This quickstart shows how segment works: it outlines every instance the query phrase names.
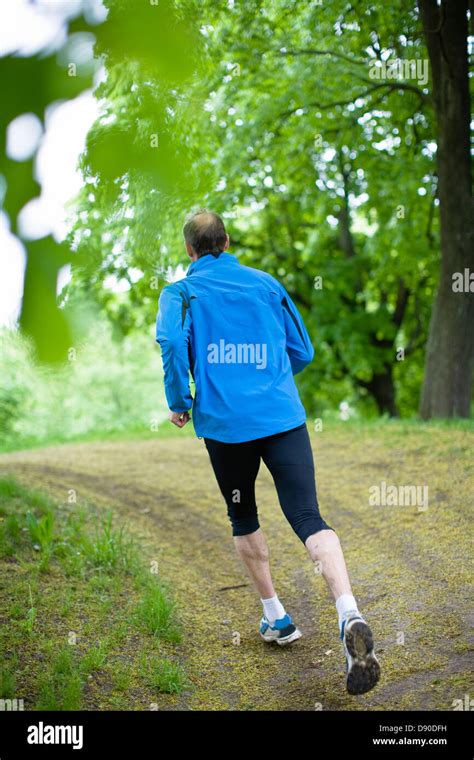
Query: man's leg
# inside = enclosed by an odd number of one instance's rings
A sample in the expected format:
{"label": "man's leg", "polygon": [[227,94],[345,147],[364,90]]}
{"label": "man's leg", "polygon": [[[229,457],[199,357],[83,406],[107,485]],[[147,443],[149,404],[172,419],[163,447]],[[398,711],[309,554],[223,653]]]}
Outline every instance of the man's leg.
{"label": "man's leg", "polygon": [[362,618],[352,591],[348,573],[342,549],[338,536],[333,530],[322,530],[309,536],[305,542],[308,553],[315,566],[315,570],[323,576],[335,601],[338,616],[339,630],[343,632],[344,621],[354,618]]}
{"label": "man's leg", "polygon": [[344,595],[352,596],[352,592],[350,582],[344,557],[338,536],[332,529],[323,529],[311,535],[306,539],[305,544],[311,559],[316,566],[316,570],[322,574],[335,600]]}
{"label": "man's leg", "polygon": [[338,537],[320,515],[316,492],[313,455],[306,424],[298,428],[266,439],[261,455],[274,479],[282,509],[295,532],[305,545],[317,571],[323,575],[336,602],[340,634],[343,641],[348,665],[347,688],[351,694],[362,693],[372,688],[379,679],[380,668],[373,652],[372,632],[360,614],[353,596],[342,550]]}
{"label": "man's leg", "polygon": [[[278,596],[275,591],[271,576],[267,544],[261,528],[252,533],[242,536],[234,536],[234,543],[237,551],[260,597],[263,607],[265,621],[263,627],[268,623],[278,631],[278,636],[269,630],[270,639],[263,636],[265,640],[272,641],[277,637],[280,643],[290,643],[300,637],[300,633],[293,624]],[[282,637],[281,632],[284,628],[286,632]],[[286,639],[290,633],[291,641]],[[276,626],[277,621],[282,621]]]}
{"label": "man's leg", "polygon": [[303,425],[293,430],[268,438],[261,454],[274,479],[282,509],[291,526],[306,547],[313,562],[317,564],[316,569],[323,575],[336,601],[344,595],[353,598],[347,570],[341,546],[337,535],[324,520],[320,514],[317,499],[313,456],[307,428]]}
{"label": "man's leg", "polygon": [[239,444],[229,444],[208,439],[204,439],[219,487],[227,504],[228,515],[231,522],[235,547],[259,595],[263,606],[264,616],[260,628],[261,635],[267,641],[277,641],[280,645],[290,643],[302,635],[292,622],[275,592],[271,577],[268,550],[264,536],[259,526],[257,507],[255,499],[255,482],[260,464],[260,456],[258,444],[247,442]]}
{"label": "man's leg", "polygon": [[261,599],[269,599],[275,597],[275,591],[272,580],[270,569],[268,548],[262,531],[260,528],[253,533],[241,536],[234,536],[234,542],[236,550],[245,566],[254,585],[259,594]]}

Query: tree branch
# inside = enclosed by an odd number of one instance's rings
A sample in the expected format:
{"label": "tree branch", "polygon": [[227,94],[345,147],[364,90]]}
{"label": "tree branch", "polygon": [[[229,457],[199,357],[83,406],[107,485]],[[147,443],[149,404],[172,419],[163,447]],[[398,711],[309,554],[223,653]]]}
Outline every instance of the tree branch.
{"label": "tree branch", "polygon": [[301,109],[314,108],[321,110],[327,110],[339,106],[354,104],[356,100],[368,98],[371,93],[381,89],[387,89],[391,92],[398,90],[406,90],[415,92],[421,99],[426,99],[425,94],[413,85],[401,82],[394,83],[388,82],[382,82],[367,88],[365,91],[346,100],[336,101],[328,103],[322,103],[318,101],[314,101],[303,106],[299,106],[280,113],[278,118],[284,118],[292,115]]}
{"label": "tree branch", "polygon": [[320,50],[312,48],[301,49],[299,50],[282,48],[271,52],[282,55],[295,56],[302,56],[306,55],[315,56],[329,56],[340,59],[352,64],[365,66],[367,62],[361,59],[355,59],[342,53],[329,50]]}
{"label": "tree branch", "polygon": [[399,284],[396,302],[395,309],[392,316],[392,321],[399,329],[401,325],[405,314],[409,299],[410,293],[409,289],[405,285],[403,279],[399,279]]}

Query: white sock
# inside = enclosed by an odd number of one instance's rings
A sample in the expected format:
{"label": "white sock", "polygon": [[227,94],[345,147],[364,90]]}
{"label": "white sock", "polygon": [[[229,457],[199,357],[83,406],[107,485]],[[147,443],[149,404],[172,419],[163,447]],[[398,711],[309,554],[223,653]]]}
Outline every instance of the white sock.
{"label": "white sock", "polygon": [[355,616],[360,616],[355,598],[349,594],[343,594],[336,599],[336,607],[338,615],[339,629],[340,631],[344,619]]}
{"label": "white sock", "polygon": [[285,610],[278,597],[278,594],[268,599],[261,599],[264,611],[264,614],[268,621],[272,625],[275,621],[284,617],[286,613]]}

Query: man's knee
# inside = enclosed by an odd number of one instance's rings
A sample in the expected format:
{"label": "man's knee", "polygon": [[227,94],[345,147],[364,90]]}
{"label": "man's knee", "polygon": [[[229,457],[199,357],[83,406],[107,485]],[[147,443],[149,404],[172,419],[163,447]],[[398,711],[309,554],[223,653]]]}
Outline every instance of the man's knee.
{"label": "man's knee", "polygon": [[328,535],[330,533],[337,537],[334,531],[324,520],[319,514],[315,514],[312,510],[307,513],[303,512],[296,517],[296,519],[290,520],[291,526],[304,545],[309,538],[323,532]]}
{"label": "man's knee", "polygon": [[269,562],[269,553],[265,542],[261,540],[255,540],[253,533],[237,536],[238,541],[237,546],[238,551],[242,558],[247,558],[255,561],[264,562]]}
{"label": "man's knee", "polygon": [[244,511],[228,508],[228,514],[232,527],[232,532],[234,537],[242,537],[253,533],[259,529],[259,524],[257,511],[256,508],[250,508]]}
{"label": "man's knee", "polygon": [[311,555],[312,559],[324,560],[322,559],[331,555],[336,548],[340,548],[340,542],[337,533],[331,528],[329,526],[321,528],[317,531],[310,534],[304,542]]}

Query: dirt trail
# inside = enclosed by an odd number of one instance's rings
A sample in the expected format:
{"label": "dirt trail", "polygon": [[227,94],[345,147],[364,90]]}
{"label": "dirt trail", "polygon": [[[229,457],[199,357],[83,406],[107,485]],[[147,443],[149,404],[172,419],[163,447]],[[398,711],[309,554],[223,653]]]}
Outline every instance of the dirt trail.
{"label": "dirt trail", "polygon": [[[262,463],[256,490],[261,522],[271,550],[274,579],[280,596],[302,630],[305,637],[288,649],[265,645],[257,636],[260,604],[235,554],[223,502],[202,441],[187,437],[128,442],[73,444],[0,456],[0,473],[13,473],[22,483],[43,489],[64,502],[70,489],[76,489],[78,499],[113,508],[139,537],[147,560],[156,560],[176,599],[185,635],[179,651],[194,688],[178,696],[162,696],[159,709],[313,710],[422,709],[451,709],[453,701],[474,690],[467,674],[472,640],[468,636],[470,531],[468,490],[472,436],[457,430],[430,431],[399,426],[387,432],[382,428],[355,433],[338,430],[313,436],[321,509],[326,520],[338,531],[345,550],[357,598],[374,631],[384,674],[379,687],[368,695],[352,699],[344,691],[344,666],[333,605],[322,578],[315,574],[303,548],[281,514],[270,475]],[[369,505],[369,489],[383,480],[398,485],[428,485],[429,507],[421,513],[414,506],[376,507]]]}

